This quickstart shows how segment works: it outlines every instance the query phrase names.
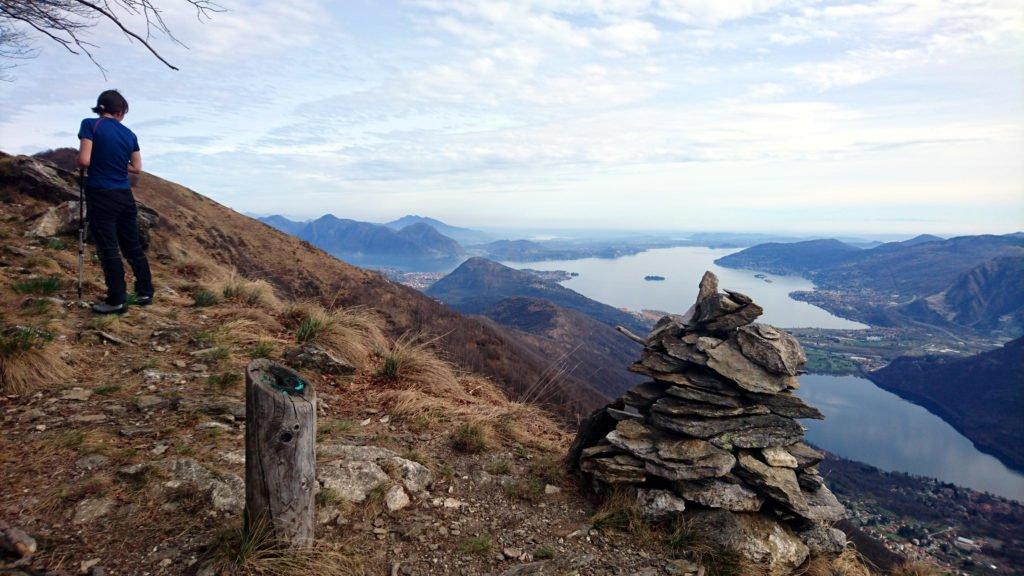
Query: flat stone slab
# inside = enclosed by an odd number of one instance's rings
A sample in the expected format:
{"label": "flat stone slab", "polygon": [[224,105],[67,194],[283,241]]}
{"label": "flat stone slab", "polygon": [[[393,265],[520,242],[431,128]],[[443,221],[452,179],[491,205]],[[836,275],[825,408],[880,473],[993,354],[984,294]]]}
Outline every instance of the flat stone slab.
{"label": "flat stone slab", "polygon": [[775,429],[795,432],[802,435],[803,431],[801,426],[792,420],[773,414],[745,415],[733,417],[711,418],[701,418],[697,417],[677,418],[663,412],[652,411],[650,419],[655,426],[661,429],[676,432],[697,438],[709,438],[732,432],[759,429]]}
{"label": "flat stone slab", "polygon": [[769,466],[749,453],[741,452],[738,458],[738,466],[737,475],[754,485],[760,492],[782,504],[801,515],[806,515],[809,509],[808,502],[801,491],[794,470],[787,468],[781,468]]}
{"label": "flat stone slab", "polygon": [[652,411],[662,413],[670,416],[683,418],[689,416],[695,416],[711,418],[720,418],[747,415],[768,414],[770,410],[766,407],[755,405],[733,407],[710,405],[705,403],[689,401],[677,398],[664,398],[657,401],[652,407]]}
{"label": "flat stone slab", "polygon": [[685,499],[712,508],[718,508],[738,512],[754,512],[759,511],[765,500],[753,490],[739,483],[714,478],[702,480],[686,481],[676,483],[674,487],[677,493]]}
{"label": "flat stone slab", "polygon": [[757,393],[772,394],[800,387],[795,376],[775,374],[769,372],[743,355],[735,338],[729,338],[717,346],[706,348],[709,359],[707,365],[717,373],[734,382],[743,389]]}

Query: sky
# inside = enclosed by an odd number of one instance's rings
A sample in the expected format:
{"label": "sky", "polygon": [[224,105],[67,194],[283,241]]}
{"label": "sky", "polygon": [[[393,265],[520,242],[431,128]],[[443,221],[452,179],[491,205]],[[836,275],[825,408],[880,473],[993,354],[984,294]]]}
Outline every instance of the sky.
{"label": "sky", "polygon": [[162,0],[166,20],[185,48],[160,37],[153,44],[181,70],[173,72],[107,25],[90,32],[107,77],[88,61],[40,38],[37,58],[19,63],[0,84],[0,149],[15,154],[77,144],[76,129],[102,89],[120,88],[131,104],[126,124],[139,135],[146,170],[185,185],[241,212],[306,219],[324,214],[380,222],[408,214],[429,215],[461,226],[700,231],[752,231],[794,234],[945,234],[1006,233],[1024,229],[1024,1],[982,0],[601,0],[221,1],[226,11],[201,22],[183,0]]}

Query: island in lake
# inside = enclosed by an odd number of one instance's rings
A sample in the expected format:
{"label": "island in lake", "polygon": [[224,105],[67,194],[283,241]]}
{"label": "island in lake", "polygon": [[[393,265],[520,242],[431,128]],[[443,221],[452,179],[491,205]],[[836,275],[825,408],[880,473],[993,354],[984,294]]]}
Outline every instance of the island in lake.
{"label": "island in lake", "polygon": [[648,275],[644,277],[644,280],[649,281],[663,281],[666,279],[664,276],[656,275]]}

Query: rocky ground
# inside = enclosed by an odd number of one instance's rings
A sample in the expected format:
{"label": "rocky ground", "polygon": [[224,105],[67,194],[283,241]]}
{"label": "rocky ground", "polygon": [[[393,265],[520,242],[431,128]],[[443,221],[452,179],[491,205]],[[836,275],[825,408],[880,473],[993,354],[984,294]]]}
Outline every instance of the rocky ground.
{"label": "rocky ground", "polygon": [[[152,307],[133,307],[123,317],[95,317],[74,301],[75,249],[68,237],[25,237],[25,206],[5,205],[0,211],[0,233],[5,239],[0,261],[4,348],[0,471],[5,487],[0,513],[3,542],[22,552],[4,555],[4,574],[210,574],[209,559],[237,558],[242,505],[244,412],[241,373],[250,356],[280,357],[296,346],[294,309],[257,284],[237,279],[224,281],[223,271],[201,262],[153,262],[159,291]],[[666,553],[659,538],[644,539],[592,522],[599,506],[562,474],[560,460],[570,440],[560,425],[534,408],[508,401],[491,382],[456,372],[433,356],[416,357],[408,366],[428,364],[436,379],[425,385],[416,369],[406,367],[395,377],[383,377],[382,363],[398,354],[398,343],[381,342],[357,362],[343,359],[343,346],[328,349],[305,370],[319,394],[318,458],[324,487],[318,499],[318,539],[330,545],[345,562],[336,574],[684,574],[696,566]],[[101,282],[97,262],[89,261],[86,294],[96,296]],[[431,354],[426,348],[408,347],[415,354]],[[184,265],[201,272],[184,277]]]}

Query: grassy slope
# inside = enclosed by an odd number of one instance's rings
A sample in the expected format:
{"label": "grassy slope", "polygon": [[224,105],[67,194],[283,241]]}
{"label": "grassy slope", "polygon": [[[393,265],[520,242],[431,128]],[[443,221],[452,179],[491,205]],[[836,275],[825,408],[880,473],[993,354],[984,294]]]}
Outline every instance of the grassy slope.
{"label": "grassy slope", "polygon": [[[211,260],[237,269],[246,276],[266,279],[290,298],[311,298],[347,306],[369,306],[380,311],[386,320],[388,333],[395,336],[412,331],[440,337],[438,344],[445,357],[464,369],[490,377],[501,383],[513,396],[530,388],[546,371],[551,361],[526,345],[478,320],[465,317],[411,288],[390,282],[380,275],[344,263],[312,246],[173,183],[147,174],[136,192],[137,198],[160,214],[161,221],[155,232],[155,252],[168,258],[181,249],[193,254],[204,254]],[[565,376],[549,399],[551,405],[563,407],[570,414],[585,412],[603,403],[605,399],[585,382]]]}

